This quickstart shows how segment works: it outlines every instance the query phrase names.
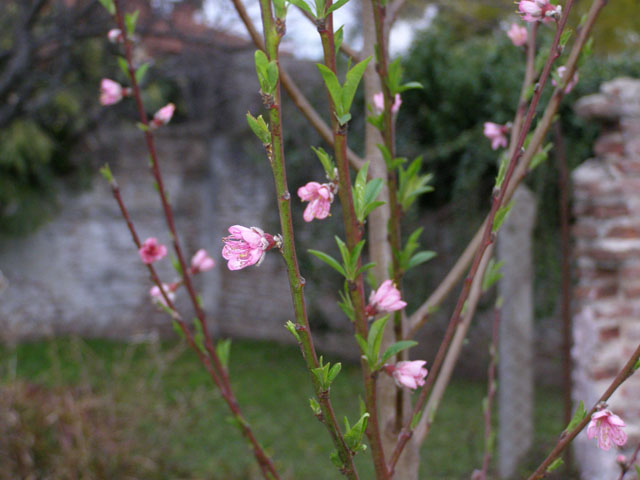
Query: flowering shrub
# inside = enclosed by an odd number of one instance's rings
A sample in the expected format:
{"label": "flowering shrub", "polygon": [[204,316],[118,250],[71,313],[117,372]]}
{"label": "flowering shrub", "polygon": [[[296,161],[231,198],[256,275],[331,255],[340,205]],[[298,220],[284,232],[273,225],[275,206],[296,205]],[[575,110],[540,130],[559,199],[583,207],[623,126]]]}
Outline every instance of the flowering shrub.
{"label": "flowering shrub", "polygon": [[[524,21],[530,23],[524,44],[522,27],[510,30],[512,43],[525,45],[527,67],[519,101],[513,120],[508,126],[485,122],[485,135],[491,140],[493,149],[506,148],[495,180],[489,213],[473,243],[469,269],[439,349],[427,372],[425,360],[409,360],[408,351],[418,343],[411,339],[425,322],[433,300],[427,300],[414,314],[406,314],[401,283],[406,273],[430,260],[435,253],[419,249],[419,229],[403,244],[402,218],[419,196],[432,190],[429,175],[421,172],[422,158],[409,162],[398,154],[395,136],[402,92],[423,88],[418,82],[406,81],[400,60],[390,60],[386,32],[391,22],[384,0],[372,0],[373,16],[368,18],[372,38],[365,39],[365,45],[375,44],[375,57],[361,58],[343,44],[342,30],[334,31],[332,14],[347,1],[316,2],[313,8],[304,0],[260,0],[263,39],[250,21],[241,0],[231,0],[257,45],[254,60],[265,116],[247,113],[247,122],[263,148],[274,178],[281,233],[270,234],[257,227],[231,226],[221,251],[230,271],[261,265],[267,251],[277,250],[283,258],[290,286],[295,319],[285,325],[300,347],[315,395],[309,400],[312,414],[325,425],[336,449],[329,457],[339,472],[351,480],[360,478],[353,457],[370,447],[376,479],[415,478],[417,463],[402,455],[410,441],[416,449],[427,434],[444,389],[433,387],[446,362],[455,362],[460,351],[452,347],[452,339],[465,312],[473,312],[479,296],[470,292],[487,289],[499,279],[499,265],[488,261],[503,222],[510,210],[510,196],[529,171],[546,159],[548,149],[542,144],[568,86],[557,84],[537,125],[529,136],[545,85],[550,84],[555,62],[565,48],[570,51],[559,78],[573,78],[591,26],[606,1],[597,0],[581,31],[569,49],[569,36],[563,34],[573,1],[568,0],[564,8],[545,0],[521,0],[518,7]],[[287,9],[296,6],[313,18],[323,46],[323,62],[317,65],[328,95],[330,123],[326,125],[306,101],[296,102],[333,149],[333,158],[321,148],[313,148],[330,183],[310,182],[297,188],[298,197],[308,203],[303,220],[326,219],[335,195],[341,202],[344,234],[335,238],[339,258],[317,249],[309,252],[338,272],[344,278],[339,305],[353,325],[354,347],[359,350],[364,390],[360,415],[353,423],[346,418],[344,428],[337,421],[331,397],[331,386],[340,373],[342,364],[327,362],[316,354],[305,301],[305,282],[299,268],[283,141],[282,86],[295,93],[297,88],[279,65],[279,45],[286,31]],[[175,327],[198,356],[226,402],[239,429],[248,442],[265,479],[280,479],[277,467],[259,443],[234,394],[228,371],[230,341],[221,339],[215,345],[191,276],[214,267],[213,259],[199,250],[187,265],[163,181],[153,130],[169,122],[175,110],[171,103],[161,109],[150,119],[145,111],[137,76],[147,68],[133,63],[132,44],[137,14],[122,12],[119,0],[100,0],[116,20],[131,86],[126,88],[105,79],[101,86],[101,104],[112,105],[127,96],[134,96],[151,159],[151,167],[175,253],[178,279],[170,284],[163,283],[153,264],[168,253],[153,237],[141,243],[108,165],[103,170],[154,285],[149,295],[170,315]],[[618,445],[624,443],[621,420],[599,406],[639,365],[640,345],[598,404],[588,412],[581,407],[557,445],[530,478],[538,479],[557,466],[558,456],[591,419],[590,436],[598,435],[600,448],[609,448],[608,438]],[[381,85],[382,90],[374,95],[367,122],[381,139],[377,154],[363,160],[347,147],[355,93],[362,82]],[[176,291],[183,285],[197,314],[193,325],[187,324],[174,304]],[[548,49],[537,46],[537,29],[552,28],[554,37]],[[341,48],[353,57],[344,76],[338,72],[336,58]],[[488,441],[482,468],[473,474],[475,478],[487,478],[491,455]],[[365,301],[365,274],[378,286]],[[486,439],[491,438],[490,408],[486,410]],[[409,402],[406,389],[420,391],[414,402]],[[384,385],[382,371],[390,375],[396,383]],[[364,244],[369,244],[371,261],[365,263]],[[489,404],[495,392],[492,380],[487,391]],[[423,416],[427,400],[436,406]],[[379,396],[380,388],[388,388],[390,395]],[[490,369],[491,380],[496,359],[494,355]]]}

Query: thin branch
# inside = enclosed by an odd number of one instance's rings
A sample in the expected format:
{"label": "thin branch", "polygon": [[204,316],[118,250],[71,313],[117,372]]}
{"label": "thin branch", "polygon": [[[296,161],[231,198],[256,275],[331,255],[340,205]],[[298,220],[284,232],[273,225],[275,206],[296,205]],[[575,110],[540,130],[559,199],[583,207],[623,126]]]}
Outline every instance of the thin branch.
{"label": "thin branch", "polygon": [[[358,63],[362,60],[361,56],[354,48],[347,44],[343,41],[339,47],[340,51],[346,55],[353,63]],[[311,22],[316,25],[317,21],[310,13],[298,7],[298,11],[303,15]]]}
{"label": "thin branch", "polygon": [[622,383],[634,374],[637,362],[640,361],[640,343],[625,365],[596,403],[592,407],[579,424],[571,431],[562,433],[559,440],[548,456],[532,474],[528,478],[528,480],[538,480],[545,477],[547,472],[547,468],[555,461],[571,442],[584,428],[590,421],[591,417],[598,409],[601,404],[607,401]]}

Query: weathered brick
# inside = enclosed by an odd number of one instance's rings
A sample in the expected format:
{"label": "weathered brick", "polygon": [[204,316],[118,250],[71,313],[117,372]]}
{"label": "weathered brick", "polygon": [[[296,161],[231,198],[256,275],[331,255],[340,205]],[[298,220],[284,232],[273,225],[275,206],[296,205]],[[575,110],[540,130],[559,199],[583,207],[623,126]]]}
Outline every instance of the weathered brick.
{"label": "weathered brick", "polygon": [[640,238],[640,225],[620,225],[611,227],[604,236],[612,238]]}
{"label": "weathered brick", "polygon": [[617,288],[615,284],[611,285],[591,286],[579,286],[574,288],[574,296],[579,299],[599,299],[614,296],[617,292]]}
{"label": "weathered brick", "polygon": [[616,326],[607,327],[599,330],[599,341],[609,341],[618,338],[620,335],[620,327]]}
{"label": "weathered brick", "polygon": [[605,156],[609,154],[622,155],[625,153],[625,143],[622,134],[618,132],[603,135],[597,140],[594,146],[594,152],[599,156]]}
{"label": "weathered brick", "polygon": [[572,226],[572,235],[575,237],[592,238],[596,238],[598,235],[598,230],[595,225],[583,222],[579,222]]}

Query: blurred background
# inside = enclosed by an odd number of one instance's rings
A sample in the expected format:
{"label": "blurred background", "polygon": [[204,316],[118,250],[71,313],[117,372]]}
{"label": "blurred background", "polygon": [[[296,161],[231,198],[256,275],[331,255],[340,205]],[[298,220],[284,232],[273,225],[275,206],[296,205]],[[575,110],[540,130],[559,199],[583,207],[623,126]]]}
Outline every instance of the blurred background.
{"label": "blurred background", "polygon": [[[150,284],[109,190],[96,170],[108,161],[141,236],[169,240],[147,165],[147,156],[132,101],[105,108],[98,103],[99,80],[106,77],[127,84],[117,62],[118,47],[105,39],[112,22],[97,0],[4,0],[0,6],[0,359],[0,478],[256,478],[260,474],[226,416],[224,405],[194,357],[175,339],[169,319],[150,304]],[[178,108],[170,127],[157,131],[160,160],[188,253],[204,247],[216,258],[217,268],[197,278],[215,335],[234,338],[230,369],[246,414],[288,478],[335,478],[327,455],[332,448],[321,426],[308,415],[306,373],[284,324],[291,316],[290,295],[279,256],[269,254],[261,267],[230,273],[219,254],[228,225],[257,225],[274,234],[278,228],[270,171],[261,147],[246,125],[245,112],[262,112],[253,62],[254,47],[237,23],[230,2],[191,0],[124,0],[126,11],[140,9],[136,62],[151,62],[144,85],[144,104],[150,114],[171,100]],[[413,1],[407,3],[392,34],[392,50],[403,57],[406,79],[423,83],[425,89],[405,92],[397,124],[398,152],[409,158],[424,155],[424,170],[433,173],[434,191],[422,197],[405,221],[405,233],[423,226],[422,245],[438,257],[410,273],[405,283],[409,313],[419,306],[448,271],[485,216],[496,173],[497,156],[482,133],[485,120],[504,124],[513,118],[524,70],[524,54],[504,34],[516,17],[513,1]],[[526,181],[538,204],[533,237],[536,406],[534,451],[522,468],[534,466],[562,429],[560,250],[558,171],[552,150],[549,161],[537,168]],[[483,450],[482,409],[494,292],[489,292],[481,302],[450,391],[442,402],[441,421],[454,429],[436,428],[426,444],[422,468],[427,478],[465,478],[480,464]],[[561,107],[560,122],[568,166],[573,169],[591,157],[601,125],[576,115],[572,107],[579,98],[598,91],[602,83],[622,76],[640,78],[640,14],[636,0],[618,0],[605,7],[595,31],[592,57],[580,69],[580,80]],[[348,365],[334,387],[337,409],[352,416],[358,411],[359,383],[351,325],[335,304],[340,282],[337,274],[305,252],[309,248],[332,251],[334,234],[342,232],[338,205],[329,220],[303,224],[303,205],[294,201],[302,272],[306,279],[310,318],[321,351]],[[282,62],[325,119],[325,95],[314,64],[319,53],[314,25],[292,12]],[[292,103],[285,100],[285,143],[290,190],[324,175],[309,146],[325,146]],[[453,305],[445,303],[419,334],[415,358],[433,358]],[[359,48],[359,0],[352,0],[340,13],[347,41]],[[360,95],[350,130],[350,148],[362,153],[366,100]],[[572,19],[574,29],[588,5],[579,1]],[[552,29],[540,28],[541,45],[550,44]],[[168,281],[175,276],[167,260],[159,269]],[[256,15],[256,2],[248,2],[251,14]],[[367,459],[359,459],[366,479]],[[178,304],[188,309],[185,297]]]}

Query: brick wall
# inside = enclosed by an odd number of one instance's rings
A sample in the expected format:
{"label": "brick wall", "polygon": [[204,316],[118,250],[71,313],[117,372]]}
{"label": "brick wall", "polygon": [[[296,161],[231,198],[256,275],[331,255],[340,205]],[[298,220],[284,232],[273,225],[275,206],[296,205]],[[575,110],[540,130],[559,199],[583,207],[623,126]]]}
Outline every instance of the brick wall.
{"label": "brick wall", "polygon": [[[592,405],[611,382],[640,341],[640,80],[621,78],[602,84],[601,93],[582,98],[575,107],[579,115],[602,122],[603,130],[594,147],[596,157],[585,162],[573,172],[574,203],[573,208],[575,219],[573,234],[575,240],[574,337],[573,359],[575,363],[573,396],[575,401],[583,400],[586,405]],[[609,400],[609,408],[625,420],[629,437],[626,450],[632,450],[640,441],[640,374],[635,374]],[[616,449],[603,453],[583,433],[576,441],[575,448],[583,479],[615,478],[619,470],[615,463]]]}

